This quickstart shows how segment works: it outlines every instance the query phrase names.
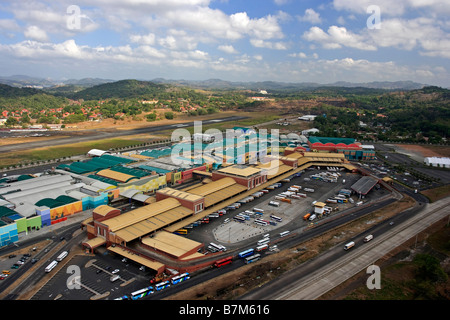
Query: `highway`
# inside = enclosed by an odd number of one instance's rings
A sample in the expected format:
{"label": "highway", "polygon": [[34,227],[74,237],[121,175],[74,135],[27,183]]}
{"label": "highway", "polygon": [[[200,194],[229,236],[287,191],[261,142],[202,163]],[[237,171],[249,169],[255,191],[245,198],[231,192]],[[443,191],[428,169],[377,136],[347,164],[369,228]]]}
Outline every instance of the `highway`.
{"label": "highway", "polygon": [[[418,204],[413,208],[409,209],[394,217],[392,226],[389,220],[362,234],[355,236],[352,240],[356,243],[355,247],[347,251],[343,251],[343,244],[335,247],[323,254],[284,274],[275,280],[242,296],[242,300],[314,300],[369,266],[392,250],[431,225],[449,214],[447,207],[450,202],[450,197],[431,204]],[[367,243],[363,243],[363,236],[372,233],[375,239]]]}

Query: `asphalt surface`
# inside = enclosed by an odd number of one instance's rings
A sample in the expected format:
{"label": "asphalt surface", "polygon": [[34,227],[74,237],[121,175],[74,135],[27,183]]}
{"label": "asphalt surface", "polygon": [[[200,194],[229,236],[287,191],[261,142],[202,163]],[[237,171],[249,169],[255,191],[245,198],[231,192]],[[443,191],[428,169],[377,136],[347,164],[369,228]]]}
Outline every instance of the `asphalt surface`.
{"label": "asphalt surface", "polygon": [[[186,128],[194,126],[194,121],[165,125],[144,127],[128,130],[102,130],[84,130],[81,135],[80,132],[62,131],[57,132],[60,135],[70,135],[69,137],[54,139],[50,141],[39,141],[27,143],[0,146],[0,152],[11,152],[15,151],[33,149],[33,148],[46,147],[50,144],[53,146],[87,141],[124,136],[159,132],[167,130],[174,130],[180,128]],[[204,125],[241,120],[248,117],[234,116],[229,117],[219,118],[199,121]],[[5,132],[0,132],[0,138],[8,136]]]}

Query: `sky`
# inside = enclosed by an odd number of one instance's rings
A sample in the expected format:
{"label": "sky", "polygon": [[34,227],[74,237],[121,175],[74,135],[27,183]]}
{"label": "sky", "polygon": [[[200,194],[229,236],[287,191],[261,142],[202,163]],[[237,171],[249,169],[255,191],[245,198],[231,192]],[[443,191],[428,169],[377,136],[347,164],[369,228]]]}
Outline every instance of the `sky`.
{"label": "sky", "polygon": [[337,81],[360,82],[385,81],[411,81],[450,88],[450,0],[334,0],[324,1],[302,0],[63,0],[55,1],[33,0],[0,0],[0,76],[26,75],[57,80],[91,78],[151,80],[157,78],[195,80],[218,79],[233,81],[270,81],[332,83]]}

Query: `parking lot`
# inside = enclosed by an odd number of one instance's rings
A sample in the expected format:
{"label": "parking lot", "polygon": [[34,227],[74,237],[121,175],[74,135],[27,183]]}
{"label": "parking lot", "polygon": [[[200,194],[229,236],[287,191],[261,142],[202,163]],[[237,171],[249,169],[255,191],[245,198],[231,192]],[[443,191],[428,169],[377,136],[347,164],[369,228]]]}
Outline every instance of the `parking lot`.
{"label": "parking lot", "polygon": [[[325,202],[329,198],[335,196],[342,189],[350,189],[351,185],[360,179],[361,175],[342,171],[338,181],[333,183],[311,179],[310,176],[327,170],[308,169],[300,177],[296,177],[287,182],[283,182],[281,186],[270,191],[262,196],[233,210],[227,210],[227,213],[217,218],[210,218],[209,223],[189,229],[188,238],[205,243],[206,247],[211,242],[223,245],[229,249],[234,249],[254,243],[267,233],[274,235],[286,230],[291,231],[295,230],[300,231],[304,228],[325,220],[349,208],[355,207],[357,202],[361,200],[365,202],[385,195],[389,192],[382,188],[378,190],[374,188],[364,199],[358,199],[358,195],[352,195],[353,203],[325,203],[332,209],[330,213],[317,218],[312,221],[302,219],[306,214],[314,212],[313,201]],[[300,185],[303,190],[307,188],[314,189],[314,192],[303,192],[308,197],[297,199],[290,198],[290,203],[276,199],[281,193],[286,192],[292,185]],[[246,211],[253,211],[255,207],[264,210],[263,216],[255,215],[240,223],[232,218]],[[254,223],[257,218],[274,223],[264,226]],[[270,218],[271,214],[281,218],[282,222],[276,222]],[[280,203],[277,207],[270,205],[271,200]]]}
{"label": "parking lot", "polygon": [[[95,257],[82,255],[76,256],[65,262],[64,266],[58,270],[51,271],[51,279],[30,299],[35,300],[83,300],[96,299],[113,300],[134,291],[150,285],[149,280],[151,277],[151,272],[139,270],[140,266],[129,261],[123,262],[121,257],[106,252],[100,256]],[[70,272],[73,267],[79,268],[80,273],[79,282],[71,282],[70,280],[75,278],[75,273]],[[116,281],[111,281],[114,276],[119,276]]]}

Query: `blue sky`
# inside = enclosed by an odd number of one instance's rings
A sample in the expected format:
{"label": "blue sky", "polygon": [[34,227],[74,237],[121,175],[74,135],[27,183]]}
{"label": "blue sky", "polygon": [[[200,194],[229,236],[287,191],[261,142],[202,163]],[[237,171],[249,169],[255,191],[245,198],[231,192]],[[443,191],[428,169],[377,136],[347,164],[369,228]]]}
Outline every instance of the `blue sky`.
{"label": "blue sky", "polygon": [[[235,81],[274,81],[331,83],[337,81],[363,82],[409,80],[423,83],[450,87],[449,67],[450,55],[450,2],[446,0],[331,0],[327,1],[297,0],[66,0],[55,1],[34,0],[0,1],[0,76],[20,74],[56,79],[95,77],[114,79],[134,78],[151,80],[155,78],[201,80],[213,78]],[[381,23],[373,28],[376,21]]]}

